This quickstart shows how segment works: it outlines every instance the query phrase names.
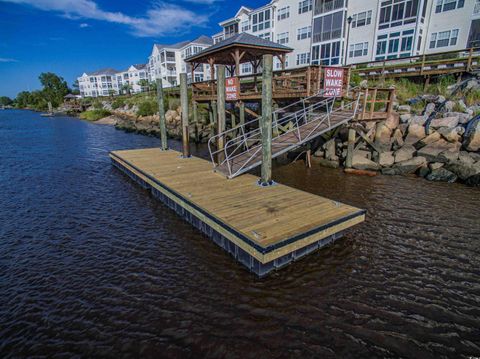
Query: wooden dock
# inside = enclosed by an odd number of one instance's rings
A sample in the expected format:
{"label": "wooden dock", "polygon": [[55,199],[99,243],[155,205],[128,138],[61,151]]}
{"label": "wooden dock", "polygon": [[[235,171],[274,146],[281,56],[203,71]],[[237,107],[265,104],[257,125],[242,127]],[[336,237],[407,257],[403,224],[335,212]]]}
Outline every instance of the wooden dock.
{"label": "wooden dock", "polygon": [[210,162],[196,157],[182,158],[181,153],[172,150],[164,151],[157,148],[136,150],[116,151],[110,154],[113,164],[146,189],[223,248],[251,271],[262,276],[330,243],[341,236],[342,232],[352,226],[364,221],[366,211],[279,184],[264,188],[257,185],[258,177],[248,174],[229,180],[214,171]]}

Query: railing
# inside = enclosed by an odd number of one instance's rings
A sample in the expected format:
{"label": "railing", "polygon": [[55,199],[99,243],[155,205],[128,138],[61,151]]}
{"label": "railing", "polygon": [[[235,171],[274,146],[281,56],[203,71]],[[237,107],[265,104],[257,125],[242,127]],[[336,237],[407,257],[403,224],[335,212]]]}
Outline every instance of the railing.
{"label": "railing", "polygon": [[[324,132],[332,127],[331,118],[333,113],[336,117],[335,127],[355,118],[360,96],[334,110],[335,98],[327,98],[318,102],[310,103],[314,98],[323,95],[320,93],[308,98],[303,99],[283,108],[273,112],[272,131],[272,144],[284,147],[274,152],[272,157],[275,157],[309,141],[319,134],[319,129],[326,124]],[[227,177],[232,178],[258,165],[258,159],[255,161],[262,149],[260,117],[244,124],[228,130],[209,139],[208,145],[212,162],[215,166],[227,168]],[[230,137],[233,137],[225,143],[224,148],[216,148],[217,140]],[[235,168],[234,163],[240,161],[240,165]],[[307,128],[306,124],[312,126]]]}
{"label": "railing", "polygon": [[474,47],[466,49],[428,54],[392,59],[379,60],[354,64],[350,66],[352,73],[358,73],[364,76],[404,76],[405,74],[414,75],[427,75],[430,73],[441,73],[467,71],[471,71],[476,68],[480,67],[480,47]]}
{"label": "railing", "polygon": [[[306,67],[288,70],[274,71],[272,80],[273,92],[274,97],[281,98],[294,98],[307,97],[320,91],[321,75],[321,67],[316,65]],[[262,77],[262,73],[252,74],[238,76],[240,87],[240,99],[251,99],[261,97]],[[216,80],[197,82],[192,83],[193,98],[197,100],[205,100],[214,99],[217,95],[217,87]]]}
{"label": "railing", "polygon": [[356,119],[359,120],[374,120],[387,119],[393,111],[393,104],[395,100],[395,88],[368,88],[360,90],[359,88],[356,88],[352,91],[354,100],[362,96],[362,100],[359,104],[359,108],[360,112]]}

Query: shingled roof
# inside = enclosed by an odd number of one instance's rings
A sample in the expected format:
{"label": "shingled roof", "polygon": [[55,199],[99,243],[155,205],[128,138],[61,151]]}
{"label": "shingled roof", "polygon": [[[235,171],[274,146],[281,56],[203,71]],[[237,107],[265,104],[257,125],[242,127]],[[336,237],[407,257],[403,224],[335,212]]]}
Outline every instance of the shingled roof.
{"label": "shingled roof", "polygon": [[234,48],[238,48],[249,53],[252,56],[246,56],[243,62],[249,61],[251,57],[259,56],[263,54],[271,54],[275,55],[288,53],[294,50],[293,49],[283,45],[246,33],[239,33],[213,45],[206,49],[188,58],[184,61],[199,63],[205,62],[210,57],[222,58],[223,61],[216,61],[217,64],[231,64],[231,56],[222,56],[222,52],[229,51]]}

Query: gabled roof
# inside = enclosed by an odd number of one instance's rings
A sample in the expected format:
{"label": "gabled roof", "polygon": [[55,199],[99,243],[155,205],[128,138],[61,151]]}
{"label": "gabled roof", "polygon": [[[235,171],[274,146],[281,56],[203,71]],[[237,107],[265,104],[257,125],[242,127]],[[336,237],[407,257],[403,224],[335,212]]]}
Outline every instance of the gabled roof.
{"label": "gabled roof", "polygon": [[145,69],[147,65],[145,64],[135,64],[131,66],[135,67],[138,71],[139,70]]}
{"label": "gabled roof", "polygon": [[266,54],[282,54],[291,52],[293,49],[277,43],[268,40],[262,39],[256,36],[246,33],[240,33],[235,35],[217,43],[202,51],[184,60],[187,62],[191,62],[202,61],[209,57],[214,57],[215,54],[219,54],[224,51],[234,47],[241,48],[244,50],[255,50],[257,55],[261,53]]}
{"label": "gabled roof", "polygon": [[236,17],[238,17],[243,12],[248,13],[253,10],[252,9],[245,6],[241,6],[239,10],[237,12],[235,16]]}
{"label": "gabled roof", "polygon": [[87,72],[85,73],[89,76],[110,75],[116,75],[114,74],[121,72],[111,68],[105,68],[97,71],[91,72]]}
{"label": "gabled roof", "polygon": [[212,45],[213,43],[213,42],[212,38],[204,35],[202,35],[200,36],[194,40],[193,39],[190,43],[202,44],[207,45]]}

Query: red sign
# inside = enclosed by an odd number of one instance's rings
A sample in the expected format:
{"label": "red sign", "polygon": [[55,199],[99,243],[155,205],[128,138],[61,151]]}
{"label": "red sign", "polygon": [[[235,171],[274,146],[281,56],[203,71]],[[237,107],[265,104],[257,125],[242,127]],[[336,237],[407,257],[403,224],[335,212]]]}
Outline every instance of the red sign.
{"label": "red sign", "polygon": [[330,67],[326,67],[328,68],[324,68],[324,91],[325,89],[324,97],[342,97],[344,70],[343,68]]}
{"label": "red sign", "polygon": [[237,77],[226,78],[226,100],[237,100],[239,96],[239,82]]}

